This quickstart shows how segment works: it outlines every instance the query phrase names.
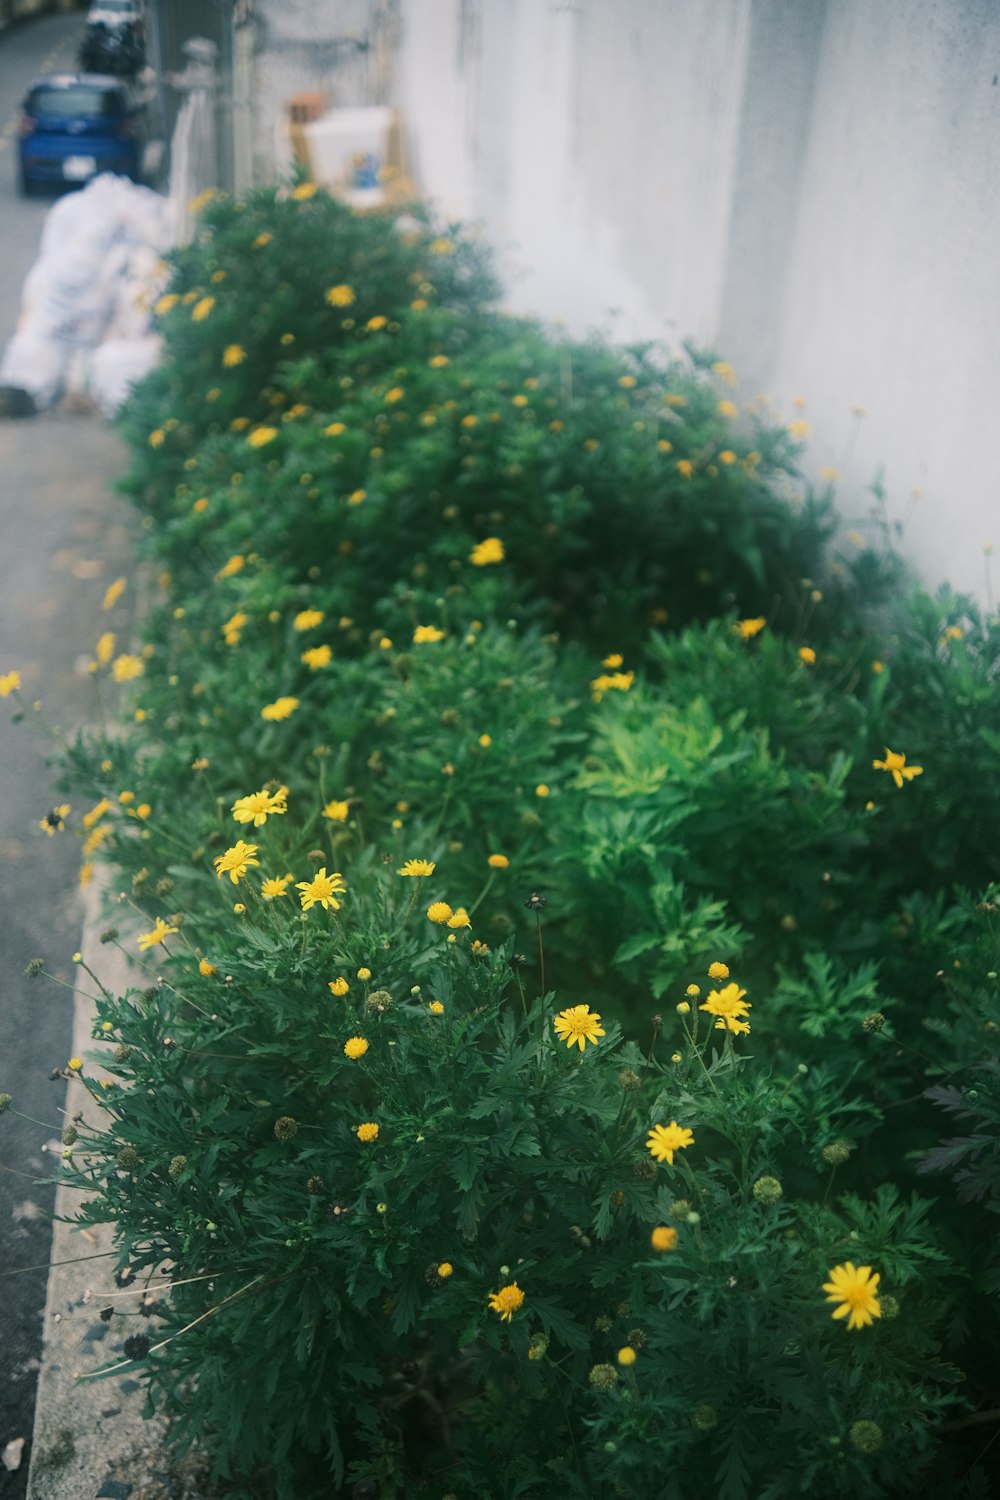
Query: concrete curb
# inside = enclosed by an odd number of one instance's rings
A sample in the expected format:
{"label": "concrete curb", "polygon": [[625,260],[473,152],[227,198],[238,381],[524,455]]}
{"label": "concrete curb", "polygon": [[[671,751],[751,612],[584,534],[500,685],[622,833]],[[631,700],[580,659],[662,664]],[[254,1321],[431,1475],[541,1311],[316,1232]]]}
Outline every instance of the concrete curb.
{"label": "concrete curb", "polygon": [[[145,1397],[140,1383],[128,1366],[101,1380],[81,1379],[104,1365],[125,1360],[123,1341],[130,1333],[150,1331],[144,1318],[122,1314],[137,1311],[143,1293],[125,1294],[115,1285],[113,1232],[110,1224],[77,1229],[62,1220],[79,1211],[80,1191],[60,1184],[56,1190],[54,1228],[27,1495],[27,1500],[191,1500],[200,1492],[191,1488],[193,1465],[178,1466],[165,1450],[166,1424],[162,1418],[144,1419]],[[119,994],[137,981],[119,948],[99,943],[109,898],[111,871],[99,869],[84,896],[84,927],[80,951],[84,961],[111,991]],[[74,996],[73,1054],[90,1060],[101,1048],[92,1040],[94,983],[80,966]],[[74,1078],[68,1085],[66,1124],[81,1110],[85,1119],[100,1125],[100,1112],[84,1085]],[[107,1076],[97,1063],[86,1061],[87,1077]],[[112,1305],[117,1310],[109,1321],[101,1321],[101,1310]],[[55,1140],[48,1147],[57,1161],[63,1145]]]}

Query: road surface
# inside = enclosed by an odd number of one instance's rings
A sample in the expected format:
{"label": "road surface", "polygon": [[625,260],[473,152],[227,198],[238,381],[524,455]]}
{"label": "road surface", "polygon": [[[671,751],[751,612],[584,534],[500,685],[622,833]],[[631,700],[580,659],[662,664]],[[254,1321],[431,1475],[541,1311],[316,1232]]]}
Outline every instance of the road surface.
{"label": "road surface", "polygon": [[[58,1137],[67,1086],[48,1078],[69,1056],[72,1016],[71,991],[44,978],[27,979],[23,971],[31,958],[42,957],[47,971],[70,985],[75,973],[70,956],[79,947],[81,919],[76,897],[80,847],[69,832],[46,838],[37,825],[54,803],[61,802],[46,762],[48,747],[29,722],[11,724],[12,697],[0,701],[0,1091],[15,1095],[15,1107],[53,1127],[44,1129],[5,1113],[0,1120],[0,1449],[13,1439],[25,1438],[23,1464],[15,1474],[0,1469],[1,1500],[22,1500],[27,1474],[49,1250],[52,1189],[35,1184],[56,1166],[42,1148]],[[27,701],[41,700],[46,719],[70,733],[94,715],[93,685],[85,669],[97,636],[109,621],[100,606],[108,582],[129,570],[130,508],[110,487],[126,465],[121,441],[99,417],[52,413],[21,421],[0,420],[0,674],[20,670]],[[15,143],[20,101],[35,74],[51,69],[72,68],[85,21],[82,11],[28,21],[0,33],[0,349],[17,324],[23,279],[34,260],[50,200],[17,196]]]}

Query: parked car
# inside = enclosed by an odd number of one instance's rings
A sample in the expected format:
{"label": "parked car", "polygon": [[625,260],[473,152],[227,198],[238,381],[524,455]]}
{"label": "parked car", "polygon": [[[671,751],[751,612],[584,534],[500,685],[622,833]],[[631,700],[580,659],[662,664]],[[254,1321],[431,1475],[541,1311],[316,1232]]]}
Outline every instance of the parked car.
{"label": "parked car", "polygon": [[42,185],[83,184],[102,171],[140,179],[145,141],[145,107],[122,80],[109,74],[49,74],[34,80],[23,103],[19,139],[19,188],[26,195]]}

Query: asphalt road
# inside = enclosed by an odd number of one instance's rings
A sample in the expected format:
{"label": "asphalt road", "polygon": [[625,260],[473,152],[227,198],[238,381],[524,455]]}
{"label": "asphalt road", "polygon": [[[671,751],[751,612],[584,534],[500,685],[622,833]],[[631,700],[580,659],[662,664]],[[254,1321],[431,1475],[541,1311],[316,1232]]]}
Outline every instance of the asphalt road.
{"label": "asphalt road", "polygon": [[[38,822],[62,797],[56,789],[48,745],[31,710],[23,723],[11,723],[13,698],[0,699],[0,1091],[14,1095],[15,1107],[45,1124],[30,1124],[9,1112],[0,1117],[0,1452],[12,1438],[26,1439],[21,1468],[11,1474],[0,1466],[0,1500],[19,1500],[25,1494],[48,1263],[53,1189],[38,1182],[56,1169],[56,1160],[43,1149],[60,1135],[67,1085],[48,1076],[71,1055],[73,952],[80,946],[81,918],[77,890],[79,846],[71,831],[47,838]],[[40,700],[46,721],[70,735],[97,715],[94,688],[86,669],[97,637],[110,621],[100,606],[107,583],[130,572],[131,509],[111,488],[127,462],[121,442],[100,417],[47,413],[23,421],[0,420],[0,675],[18,669],[28,704]],[[22,283],[35,258],[50,199],[18,197],[15,185],[15,141],[19,103],[32,76],[51,68],[72,67],[85,19],[79,11],[32,20],[0,33],[0,349],[13,332],[19,315]],[[62,984],[24,975],[25,965],[36,956]],[[127,631],[127,613],[119,613],[112,624]]]}

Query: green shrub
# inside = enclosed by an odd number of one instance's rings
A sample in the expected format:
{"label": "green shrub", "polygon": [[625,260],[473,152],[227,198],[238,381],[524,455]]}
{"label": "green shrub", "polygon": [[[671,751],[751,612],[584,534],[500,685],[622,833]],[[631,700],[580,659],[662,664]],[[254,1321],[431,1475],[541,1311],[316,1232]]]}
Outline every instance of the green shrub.
{"label": "green shrub", "polygon": [[[996,954],[990,931],[1000,736],[996,625],[967,600],[915,590],[886,542],[840,556],[830,493],[811,495],[796,477],[794,433],[731,406],[730,370],[711,355],[571,343],[497,312],[487,255],[459,232],[354,217],[320,193],[259,192],[242,204],[213,199],[160,307],[166,357],[124,415],[134,457],[126,487],[146,514],[144,638],[127,651],[132,595],[115,584],[92,670],[111,728],[76,740],[62,760],[86,881],[104,860],[121,895],[105,934],[146,966],[143,984],[99,998],[94,1056],[68,1069],[104,1108],[104,1129],[67,1131],[65,1173],[83,1192],[82,1220],[115,1218],[125,1287],[157,1298],[156,1317],[123,1345],[183,1441],[207,1440],[226,1494],[299,1500],[356,1484],[379,1496],[762,1496],[892,1496],[982,1473],[963,1439],[983,1415],[995,1336]],[[853,1288],[872,1325],[846,1329],[823,1299],[831,1275]],[[963,1133],[942,1143],[942,1106]],[[658,1167],[645,1141],[667,1141]]]}

